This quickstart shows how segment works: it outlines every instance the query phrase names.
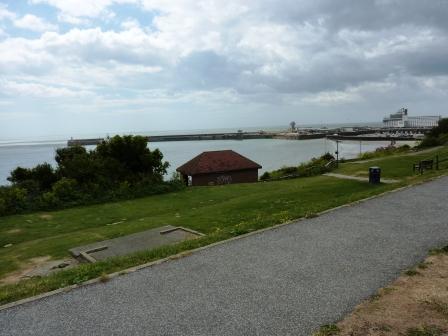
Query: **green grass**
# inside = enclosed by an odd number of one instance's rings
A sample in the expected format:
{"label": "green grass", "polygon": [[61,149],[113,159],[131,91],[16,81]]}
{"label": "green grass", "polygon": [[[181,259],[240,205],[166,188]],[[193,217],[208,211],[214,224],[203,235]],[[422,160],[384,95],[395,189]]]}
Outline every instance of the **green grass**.
{"label": "green grass", "polygon": [[314,336],[335,336],[339,334],[340,330],[337,326],[333,324],[331,324],[327,325],[321,326],[317,332],[312,335]]}
{"label": "green grass", "polygon": [[[430,158],[433,159],[437,154],[441,157],[448,158],[448,147],[441,148],[432,152],[416,153],[413,155],[408,155],[411,153],[396,155],[361,163],[352,163],[354,162],[340,164],[340,167],[334,172],[356,176],[368,176],[368,168],[372,166],[380,166],[382,170],[381,175],[386,178],[396,179],[413,180],[418,178],[412,169],[413,164],[417,163],[421,160]],[[427,177],[437,175],[437,171],[428,170],[423,174]],[[444,169],[448,168],[448,161],[441,163],[440,168]]]}
{"label": "green grass", "polygon": [[[81,282],[130,267],[155,260],[212,243],[302,217],[312,217],[324,210],[381,193],[410,183],[417,182],[444,172],[444,170],[412,176],[412,163],[419,159],[417,155],[409,158],[397,157],[388,157],[374,163],[384,168],[385,176],[405,178],[403,182],[391,185],[382,184],[374,186],[364,182],[345,180],[322,176],[282,181],[209,187],[200,187],[190,188],[177,192],[126,201],[81,207],[46,213],[42,212],[4,217],[0,217],[0,278],[18,269],[23,265],[29,263],[30,259],[41,256],[49,256],[54,259],[67,257],[70,248],[166,225],[183,226],[207,234],[201,238],[138,253],[123,257],[114,258],[93,264],[86,264],[45,277],[26,280],[14,285],[0,286],[0,304]],[[364,169],[372,164],[347,163],[341,165],[338,171],[347,173]],[[402,172],[398,177],[392,170]],[[11,247],[2,247],[11,243]],[[448,155],[448,149],[443,148]]]}

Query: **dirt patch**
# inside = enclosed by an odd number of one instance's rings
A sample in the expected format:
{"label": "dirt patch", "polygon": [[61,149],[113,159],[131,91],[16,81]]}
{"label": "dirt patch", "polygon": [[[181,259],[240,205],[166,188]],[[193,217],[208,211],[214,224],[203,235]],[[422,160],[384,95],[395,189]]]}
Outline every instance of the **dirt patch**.
{"label": "dirt patch", "polygon": [[49,256],[45,256],[41,257],[38,257],[30,259],[28,263],[25,265],[19,270],[9,274],[5,277],[1,279],[0,278],[0,283],[3,284],[9,284],[16,283],[23,279],[24,276],[28,273],[32,271],[37,267],[49,261],[52,258]]}
{"label": "dirt patch", "polygon": [[79,264],[75,259],[69,258],[62,260],[54,260],[49,256],[45,256],[43,257],[38,257],[31,259],[25,264],[23,264],[22,268],[19,270],[9,274],[5,277],[0,280],[0,285],[13,284],[18,282],[24,279],[28,279],[34,277],[42,277],[61,270],[75,267]]}
{"label": "dirt patch", "polygon": [[375,296],[356,307],[354,311],[336,326],[341,330],[333,335],[354,336],[396,336],[419,335],[447,335],[448,329],[448,255],[442,254],[428,257],[425,262],[418,265],[408,275],[404,274],[388,287],[381,289]]}
{"label": "dirt patch", "polygon": [[39,215],[39,218],[46,220],[50,220],[53,219],[53,216],[49,214],[43,214]]}
{"label": "dirt patch", "polygon": [[21,233],[22,231],[22,229],[12,229],[5,232],[9,234],[14,234]]}

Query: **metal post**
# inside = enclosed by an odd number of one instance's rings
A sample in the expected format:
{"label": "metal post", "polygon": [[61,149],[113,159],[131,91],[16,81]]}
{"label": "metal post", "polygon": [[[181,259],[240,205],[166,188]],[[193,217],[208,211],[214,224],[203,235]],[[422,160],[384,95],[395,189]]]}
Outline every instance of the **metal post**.
{"label": "metal post", "polygon": [[336,142],[337,148],[335,153],[336,155],[336,167],[339,167],[339,145],[338,147],[340,140],[336,140]]}

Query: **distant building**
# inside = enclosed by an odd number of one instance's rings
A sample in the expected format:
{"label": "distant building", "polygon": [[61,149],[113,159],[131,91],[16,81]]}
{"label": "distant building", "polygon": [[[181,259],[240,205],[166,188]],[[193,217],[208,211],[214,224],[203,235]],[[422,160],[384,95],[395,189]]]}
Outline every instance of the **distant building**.
{"label": "distant building", "polygon": [[408,116],[408,109],[402,107],[399,111],[383,119],[383,126],[386,127],[395,128],[418,127],[424,128],[428,127],[433,127],[437,126],[441,116],[414,116],[412,117]]}
{"label": "distant building", "polygon": [[256,182],[258,181],[258,169],[262,168],[259,164],[231,150],[224,150],[220,151],[212,151],[204,152],[194,158],[176,169],[181,174],[183,179],[187,185],[196,186],[215,185]]}

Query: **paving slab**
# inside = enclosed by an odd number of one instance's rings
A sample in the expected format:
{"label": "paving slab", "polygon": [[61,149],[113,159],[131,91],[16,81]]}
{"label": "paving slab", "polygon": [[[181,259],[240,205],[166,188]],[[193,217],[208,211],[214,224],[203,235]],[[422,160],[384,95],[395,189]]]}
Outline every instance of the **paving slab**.
{"label": "paving slab", "polygon": [[448,177],[406,189],[348,207],[342,207],[313,218],[297,222],[204,249],[189,256],[160,264],[112,279],[108,282],[86,286],[0,311],[0,335],[212,335],[234,336],[243,335],[282,335],[307,336],[320,325],[333,322],[352,310],[358,303],[392,281],[405,269],[422,260],[430,248],[446,245],[448,241]]}
{"label": "paving slab", "polygon": [[[365,182],[369,182],[369,178],[367,177],[354,176],[341,174],[333,173],[325,173],[324,176],[332,177],[336,178],[343,179],[355,180]],[[388,184],[401,182],[398,180],[381,178],[381,182]]]}
{"label": "paving slab", "polygon": [[85,259],[85,261],[94,262],[100,260],[106,259],[110,257],[127,255],[134,252],[151,249],[165,245],[176,243],[184,240],[193,239],[201,236],[201,234],[192,230],[180,227],[167,225],[165,226],[156,228],[112,239],[101,241],[86,245],[69,249],[70,253],[77,259]]}

